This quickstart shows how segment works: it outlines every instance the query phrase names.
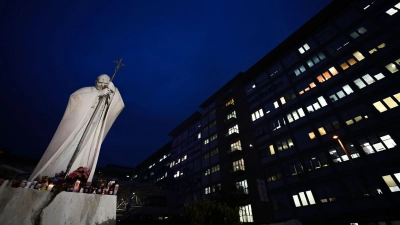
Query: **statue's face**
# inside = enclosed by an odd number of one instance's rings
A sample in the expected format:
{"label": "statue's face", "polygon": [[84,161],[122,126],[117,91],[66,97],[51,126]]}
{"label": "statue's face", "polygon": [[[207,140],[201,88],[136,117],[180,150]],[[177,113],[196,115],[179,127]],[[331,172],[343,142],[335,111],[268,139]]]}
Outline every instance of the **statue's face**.
{"label": "statue's face", "polygon": [[107,75],[99,75],[95,83],[95,86],[97,90],[101,90],[108,86],[108,85],[110,82],[110,77]]}

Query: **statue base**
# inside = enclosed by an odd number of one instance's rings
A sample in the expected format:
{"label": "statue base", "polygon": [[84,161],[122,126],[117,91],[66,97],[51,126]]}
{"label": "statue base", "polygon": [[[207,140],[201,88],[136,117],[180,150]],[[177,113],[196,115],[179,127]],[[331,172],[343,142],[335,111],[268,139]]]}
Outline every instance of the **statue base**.
{"label": "statue base", "polygon": [[0,187],[0,224],[31,225],[39,224],[40,225],[68,225],[66,224],[76,225],[80,224],[84,225],[114,225],[116,222],[116,196],[112,195],[102,195],[67,192],[62,192],[54,197],[54,193],[47,191],[27,189]]}

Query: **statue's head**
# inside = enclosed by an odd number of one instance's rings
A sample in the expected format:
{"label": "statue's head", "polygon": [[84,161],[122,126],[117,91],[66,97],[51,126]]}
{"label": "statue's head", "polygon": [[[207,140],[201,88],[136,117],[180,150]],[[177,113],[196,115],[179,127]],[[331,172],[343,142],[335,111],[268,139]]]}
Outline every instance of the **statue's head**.
{"label": "statue's head", "polygon": [[105,74],[100,74],[102,75],[98,76],[95,82],[95,86],[97,90],[101,90],[108,86],[108,85],[110,82],[110,78],[109,76]]}

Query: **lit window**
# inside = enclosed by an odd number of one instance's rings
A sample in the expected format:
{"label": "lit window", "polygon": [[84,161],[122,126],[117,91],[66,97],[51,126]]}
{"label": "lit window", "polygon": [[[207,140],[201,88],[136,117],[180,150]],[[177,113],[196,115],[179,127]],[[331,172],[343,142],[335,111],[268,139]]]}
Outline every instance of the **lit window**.
{"label": "lit window", "polygon": [[254,113],[252,115],[252,121],[254,121],[264,116],[263,110],[261,109],[258,110]]}
{"label": "lit window", "polygon": [[391,16],[398,12],[399,11],[393,8],[391,8],[385,12],[387,13],[387,14]]}
{"label": "lit window", "polygon": [[239,129],[237,124],[233,126],[234,127],[229,128],[227,135],[228,136],[235,133],[239,133]]}
{"label": "lit window", "polygon": [[206,195],[211,193],[210,188],[211,187],[206,187],[205,189],[205,193]]}
{"label": "lit window", "polygon": [[274,146],[272,145],[269,146],[270,154],[273,155],[275,154]]}
{"label": "lit window", "polygon": [[350,66],[352,66],[356,64],[358,62],[353,58],[351,58],[347,61]]}
{"label": "lit window", "polygon": [[234,105],[234,99],[233,98],[227,102],[225,106]]}
{"label": "lit window", "polygon": [[395,73],[399,71],[395,64],[393,63],[391,63],[385,66],[391,73]]}
{"label": "lit window", "polygon": [[253,220],[252,209],[250,203],[249,205],[241,206],[239,206],[239,212],[240,222],[244,223],[247,222],[254,222]]}
{"label": "lit window", "polygon": [[201,133],[198,133],[197,138],[200,139],[201,137]]}
{"label": "lit window", "polygon": [[302,54],[306,52],[306,51],[310,49],[309,45],[307,43],[303,45],[303,46],[298,49],[298,51]]}
{"label": "lit window", "polygon": [[380,80],[386,77],[381,73],[378,74],[374,75],[374,77],[378,80]]}
{"label": "lit window", "polygon": [[383,103],[379,101],[374,103],[373,102],[374,107],[380,112],[382,113],[383,112],[387,111],[387,108],[382,104]]}
{"label": "lit window", "polygon": [[316,138],[315,134],[313,133],[315,132],[311,132],[308,134],[311,140]]}
{"label": "lit window", "polygon": [[248,189],[247,180],[243,180],[243,181],[236,182],[236,187],[239,192],[244,194],[248,194]]}
{"label": "lit window", "polygon": [[329,67],[329,72],[334,76],[338,74],[338,72],[335,67],[331,67],[330,69]]}
{"label": "lit window", "polygon": [[396,93],[398,94],[393,95],[400,103],[400,93]]}
{"label": "lit window", "polygon": [[277,101],[274,102],[274,107],[277,108],[279,107],[279,105]]}
{"label": "lit window", "polygon": [[390,135],[385,135],[381,137],[380,138],[389,149],[392,148],[393,148],[397,145],[391,137]]}
{"label": "lit window", "polygon": [[388,105],[390,109],[397,107],[399,105],[390,97],[388,97],[382,100],[387,104],[385,105]]}
{"label": "lit window", "polygon": [[391,175],[385,175],[387,176],[382,176],[383,179],[391,191],[392,192],[396,192],[400,191],[400,190],[394,179],[393,179]]}
{"label": "lit window", "polygon": [[[311,191],[306,191],[306,195],[304,192],[301,192],[297,195],[293,195],[293,199],[296,207],[306,206],[308,205],[312,205],[316,204],[315,201],[315,200]],[[300,200],[299,198],[300,195]]]}
{"label": "lit window", "polygon": [[244,161],[245,160],[241,159],[237,161],[234,161],[233,164],[233,171],[244,171],[245,169]]}
{"label": "lit window", "polygon": [[318,128],[318,130],[321,136],[322,136],[326,134],[326,132],[323,127],[319,127],[321,128]]}
{"label": "lit window", "polygon": [[205,145],[209,143],[209,139],[205,139],[204,142]]}
{"label": "lit window", "polygon": [[345,62],[340,65],[343,70],[345,70],[349,68],[349,65]]}
{"label": "lit window", "polygon": [[238,150],[242,150],[240,140],[236,142],[231,144],[231,152]]}
{"label": "lit window", "polygon": [[365,57],[358,51],[356,52],[354,52],[353,55],[358,61],[362,61]]}

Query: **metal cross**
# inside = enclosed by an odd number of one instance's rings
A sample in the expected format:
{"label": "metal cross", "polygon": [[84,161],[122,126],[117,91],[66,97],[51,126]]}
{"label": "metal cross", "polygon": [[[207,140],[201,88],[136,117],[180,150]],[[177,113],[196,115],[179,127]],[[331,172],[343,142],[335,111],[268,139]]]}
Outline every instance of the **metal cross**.
{"label": "metal cross", "polygon": [[117,72],[121,66],[125,66],[126,65],[122,64],[122,58],[118,61],[112,61],[115,62],[117,65],[114,70],[114,73],[111,79],[111,82],[113,80]]}

